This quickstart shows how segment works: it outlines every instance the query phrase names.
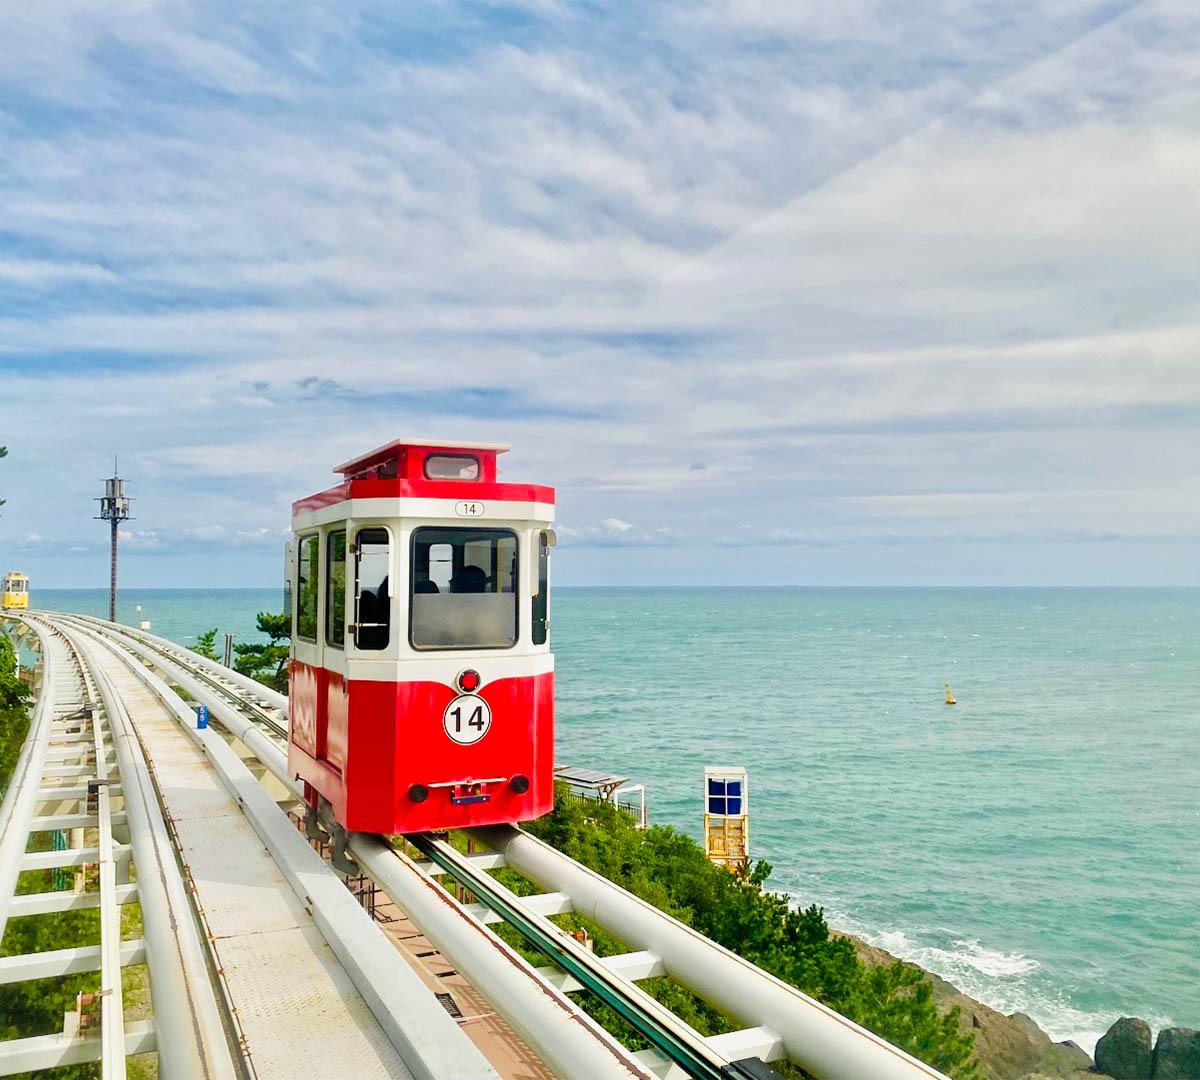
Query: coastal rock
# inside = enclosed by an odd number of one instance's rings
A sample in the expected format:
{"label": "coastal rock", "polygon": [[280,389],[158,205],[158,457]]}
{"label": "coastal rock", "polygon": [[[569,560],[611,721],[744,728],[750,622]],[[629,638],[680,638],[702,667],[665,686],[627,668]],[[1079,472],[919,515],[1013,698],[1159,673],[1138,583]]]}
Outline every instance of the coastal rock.
{"label": "coastal rock", "polygon": [[1152,1073],[1152,1039],[1150,1026],[1140,1018],[1122,1017],[1112,1025],[1106,1034],[1099,1039],[1096,1048],[1095,1059],[1097,1069],[1119,1080],[1150,1080]]}
{"label": "coastal rock", "polygon": [[1200,1080],[1200,1030],[1184,1028],[1165,1028],[1160,1031],[1153,1053],[1153,1080]]}
{"label": "coastal rock", "polygon": [[1091,1056],[1077,1044],[1070,1040],[1053,1043],[1049,1049],[1044,1060],[1063,1076],[1067,1076],[1079,1072],[1087,1072],[1093,1068],[1093,1062]]}
{"label": "coastal rock", "polygon": [[[926,971],[932,985],[934,1001],[943,1012],[957,1006],[960,1010],[961,1030],[974,1034],[977,1057],[986,1080],[1104,1080],[1091,1069],[1091,1060],[1085,1052],[1071,1044],[1054,1043],[1032,1018],[1020,1012],[1007,1016],[965,995],[950,983]],[[887,965],[895,962],[897,957],[849,935],[860,960],[870,966]]]}

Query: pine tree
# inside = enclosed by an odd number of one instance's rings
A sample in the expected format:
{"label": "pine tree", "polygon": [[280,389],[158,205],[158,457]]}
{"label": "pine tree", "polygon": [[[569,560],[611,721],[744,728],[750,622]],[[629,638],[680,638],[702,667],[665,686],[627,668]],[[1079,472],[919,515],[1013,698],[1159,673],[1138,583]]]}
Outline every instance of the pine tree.
{"label": "pine tree", "polygon": [[234,648],[236,655],[234,666],[237,671],[250,676],[281,693],[287,694],[288,684],[287,666],[290,652],[291,620],[290,615],[259,612],[257,616],[257,630],[270,638],[268,643],[237,644]]}

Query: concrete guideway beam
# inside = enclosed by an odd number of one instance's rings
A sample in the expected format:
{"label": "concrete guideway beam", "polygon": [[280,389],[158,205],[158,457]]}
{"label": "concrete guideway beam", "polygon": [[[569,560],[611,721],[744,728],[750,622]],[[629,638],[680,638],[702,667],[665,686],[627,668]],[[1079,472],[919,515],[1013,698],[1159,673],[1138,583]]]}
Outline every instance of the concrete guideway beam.
{"label": "concrete guideway beam", "polygon": [[[632,1055],[575,1004],[539,978],[530,966],[498,937],[481,931],[480,924],[444,889],[424,875],[413,863],[378,837],[352,833],[350,840],[351,852],[364,871],[419,925],[423,933],[474,985],[486,991],[493,1008],[560,1076],[620,1080],[636,1077],[651,1080],[653,1074],[635,1061]],[[176,664],[117,630],[106,626],[98,629],[105,639],[120,641],[119,648],[137,655],[210,707],[210,714],[250,747],[269,770],[298,794],[299,788],[287,774],[285,749],[252,728],[252,723],[209,688],[190,676]],[[270,700],[271,692],[260,687],[262,697]]]}
{"label": "concrete guideway beam", "polygon": [[[122,663],[171,713],[191,739],[199,745],[268,851],[296,897],[300,900],[387,1037],[414,1076],[434,1080],[450,1076],[464,1080],[499,1080],[495,1072],[333,871],[288,820],[243,761],[214,729],[196,730],[193,711],[166,683],[128,654],[125,644],[117,645],[89,630],[80,630]],[[198,701],[213,693],[167,661],[159,668],[191,692],[194,682]],[[269,741],[266,746],[278,756],[283,752]]]}
{"label": "concrete guideway beam", "polygon": [[654,952],[662,958],[666,973],[748,1028],[764,1028],[779,1035],[787,1058],[823,1080],[947,1080],[941,1073],[700,934],[528,834],[507,825],[469,830],[475,839],[504,856],[508,866],[544,887],[571,896],[577,912],[591,919],[634,948]]}
{"label": "concrete guideway beam", "polygon": [[[639,952],[658,956],[661,970],[746,1026],[721,1038],[711,1046],[728,1057],[743,1053],[772,1061],[785,1057],[824,1080],[946,1080],[942,1074],[616,886],[609,881],[515,828],[494,827],[471,832],[503,858],[504,864],[534,880],[550,893],[568,897],[571,909],[595,920]],[[478,933],[464,933],[443,908],[455,902],[442,890],[424,895],[403,868],[420,874],[408,859],[374,837],[352,835],[349,849],[362,867],[406,910],[434,944],[471,979],[493,993],[503,979],[482,965]],[[643,1059],[626,1058],[620,1066],[642,1075],[667,1075],[670,1067],[647,1056]],[[520,1006],[507,1016],[496,999],[497,1010],[533,1045],[545,1050],[539,1038],[525,1033]],[[259,757],[273,771],[286,758],[277,744],[269,743]],[[286,698],[258,685],[254,696],[286,711]],[[189,659],[189,666],[225,670],[211,661]],[[567,1075],[579,1075],[569,1067],[562,1069],[549,1054],[550,1065]],[[128,647],[132,636],[107,628]],[[156,666],[166,671],[171,662],[147,657]],[[201,693],[195,696],[210,703],[215,695]],[[237,714],[242,726],[250,723]]]}
{"label": "concrete guideway beam", "polygon": [[479,923],[449,893],[378,836],[360,833],[350,835],[350,851],[359,864],[408,915],[440,952],[475,985],[485,991],[494,1008],[520,1036],[543,1055],[543,1060],[558,1075],[566,1078],[587,1076],[590,1080],[628,1080],[629,1076],[650,1080],[652,1074],[635,1057],[568,998],[550,988],[520,956],[495,935],[481,936]]}
{"label": "concrete guideway beam", "polygon": [[31,719],[30,728],[0,810],[0,938],[4,933],[28,839],[29,825],[40,799],[41,780],[53,722],[60,704],[55,691],[67,675],[65,650],[50,633],[34,623],[21,620],[21,625],[28,627],[37,635],[41,645],[43,671],[39,694]]}
{"label": "concrete guideway beam", "polygon": [[149,955],[151,1004],[162,1035],[158,1048],[159,1072],[168,1079],[197,1077],[209,1080],[230,1080],[237,1075],[219,1004],[208,969],[207,952],[176,860],[173,845],[146,762],[119,696],[85,640],[76,644],[92,670],[113,738],[115,752],[128,789],[124,800],[139,877],[138,892]]}

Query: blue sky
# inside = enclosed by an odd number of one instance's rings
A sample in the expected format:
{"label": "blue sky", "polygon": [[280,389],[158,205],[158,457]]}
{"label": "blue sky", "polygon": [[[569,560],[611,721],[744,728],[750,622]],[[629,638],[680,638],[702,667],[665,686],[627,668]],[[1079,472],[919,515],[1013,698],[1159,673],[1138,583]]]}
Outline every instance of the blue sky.
{"label": "blue sky", "polygon": [[574,584],[1200,584],[1200,14],[1193,3],[1068,0],[807,3],[802,0],[681,0],[660,4],[481,0],[413,5],[69,0],[0,11],[0,359],[3,381],[0,558],[48,585],[104,584],[107,540],[91,503],[116,452],[137,503],[124,544],[128,585],[276,585],[291,499],[327,485],[332,464],[404,432],[511,442],[505,476],[557,485],[561,507],[557,580]]}

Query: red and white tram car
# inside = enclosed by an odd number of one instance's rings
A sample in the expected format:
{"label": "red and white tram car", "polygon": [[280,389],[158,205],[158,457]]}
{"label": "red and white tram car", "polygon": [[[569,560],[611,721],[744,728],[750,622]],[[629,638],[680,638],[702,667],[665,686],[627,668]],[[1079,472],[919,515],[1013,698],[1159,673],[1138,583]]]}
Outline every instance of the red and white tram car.
{"label": "red and white tram car", "polygon": [[392,834],[531,820],[551,810],[553,801],[553,659],[548,641],[549,549],[553,546],[554,490],[548,487],[497,482],[497,457],[508,447],[396,441],[336,467],[340,484],[294,503],[287,577],[292,596],[289,769],[304,782],[308,806],[347,830]]}

